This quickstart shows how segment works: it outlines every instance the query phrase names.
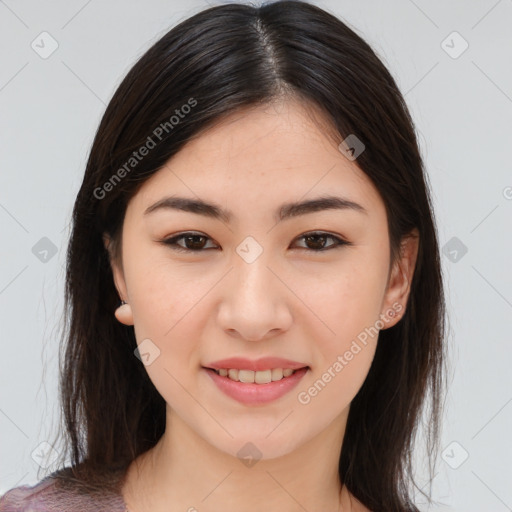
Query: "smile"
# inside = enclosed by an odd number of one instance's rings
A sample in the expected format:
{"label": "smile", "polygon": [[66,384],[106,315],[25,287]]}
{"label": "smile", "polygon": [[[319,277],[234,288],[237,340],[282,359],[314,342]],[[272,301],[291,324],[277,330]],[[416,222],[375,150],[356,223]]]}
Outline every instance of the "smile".
{"label": "smile", "polygon": [[[229,369],[215,369],[202,367],[219,390],[225,395],[245,405],[262,405],[276,400],[284,396],[297,386],[309,369],[309,367],[303,367],[299,369],[287,369],[277,368],[260,371]],[[259,382],[255,382],[257,378]]]}

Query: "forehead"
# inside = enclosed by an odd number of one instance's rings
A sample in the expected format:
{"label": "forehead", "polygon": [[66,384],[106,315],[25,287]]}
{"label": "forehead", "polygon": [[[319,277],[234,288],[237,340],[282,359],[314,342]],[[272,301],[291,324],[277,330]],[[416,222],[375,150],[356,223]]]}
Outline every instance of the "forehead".
{"label": "forehead", "polygon": [[340,152],[332,134],[332,127],[320,112],[293,101],[245,109],[227,116],[192,139],[157,172],[147,180],[133,199],[133,207],[143,211],[166,195],[177,194],[204,199],[227,205],[231,211],[263,208],[267,205],[300,200],[327,194],[337,194],[370,208],[383,208],[381,198],[372,182],[358,166],[356,161],[350,161]]}
{"label": "forehead", "polygon": [[[231,114],[220,120],[207,130],[200,133],[180,152],[182,157],[190,155],[200,160],[214,158],[223,163],[224,168],[228,160],[245,161],[249,167],[255,168],[258,163],[268,168],[278,167],[284,164],[295,167],[305,164],[304,157],[309,154],[311,158],[325,152],[333,152],[338,156],[337,143],[332,139],[333,127],[316,106],[301,103],[295,99],[256,107],[247,108]],[[248,158],[257,158],[255,163]]]}

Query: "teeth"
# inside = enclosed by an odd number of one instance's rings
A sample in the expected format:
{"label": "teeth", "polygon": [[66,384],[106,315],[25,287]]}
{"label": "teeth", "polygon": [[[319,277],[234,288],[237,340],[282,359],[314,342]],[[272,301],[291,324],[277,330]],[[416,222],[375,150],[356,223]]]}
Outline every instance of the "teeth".
{"label": "teeth", "polygon": [[214,370],[218,375],[230,378],[232,380],[247,383],[252,383],[263,384],[278,381],[293,374],[296,371],[292,369],[275,368],[262,371],[258,371],[231,369],[224,369]]}
{"label": "teeth", "polygon": [[283,376],[283,369],[279,368],[275,368],[277,369],[272,369],[271,372],[272,381],[276,381],[281,379]]}

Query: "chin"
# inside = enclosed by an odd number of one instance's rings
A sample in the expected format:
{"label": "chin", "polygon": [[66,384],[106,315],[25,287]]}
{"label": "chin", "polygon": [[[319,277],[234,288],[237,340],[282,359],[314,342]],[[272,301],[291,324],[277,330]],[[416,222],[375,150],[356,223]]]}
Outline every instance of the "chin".
{"label": "chin", "polygon": [[248,461],[246,464],[250,468],[252,461],[275,459],[288,455],[296,450],[303,444],[307,443],[308,438],[299,438],[298,433],[296,428],[292,428],[294,435],[292,436],[285,430],[280,431],[281,427],[278,422],[273,422],[272,428],[263,428],[245,429],[244,434],[239,434],[228,428],[233,437],[223,436],[223,439],[207,439],[207,441],[221,451],[233,457],[239,458],[241,462]]}

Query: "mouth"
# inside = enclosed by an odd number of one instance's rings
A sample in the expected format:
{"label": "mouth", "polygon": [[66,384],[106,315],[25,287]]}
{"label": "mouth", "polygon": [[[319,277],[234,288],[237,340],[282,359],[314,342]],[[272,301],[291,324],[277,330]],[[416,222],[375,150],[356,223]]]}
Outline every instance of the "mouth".
{"label": "mouth", "polygon": [[202,367],[218,389],[226,396],[246,406],[260,406],[276,400],[290,393],[292,389],[296,387],[309,370],[309,365],[294,369],[288,368],[274,368],[256,371],[236,368],[216,368]]}

